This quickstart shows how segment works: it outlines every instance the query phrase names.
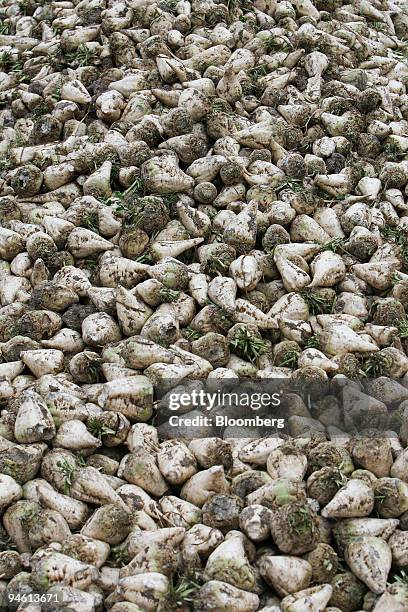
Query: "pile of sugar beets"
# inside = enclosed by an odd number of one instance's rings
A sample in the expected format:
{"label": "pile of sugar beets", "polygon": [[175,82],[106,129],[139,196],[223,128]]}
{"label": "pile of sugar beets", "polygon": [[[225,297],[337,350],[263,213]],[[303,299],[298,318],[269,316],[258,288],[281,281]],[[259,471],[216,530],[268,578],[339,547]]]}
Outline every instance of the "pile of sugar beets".
{"label": "pile of sugar beets", "polygon": [[[347,612],[351,611],[402,612],[408,608],[408,485],[408,0],[21,0],[0,2],[0,609],[24,611],[199,612]],[[163,392],[247,378],[258,388],[262,378],[328,385],[328,394],[306,401],[294,392],[287,401],[288,433],[248,438],[214,435],[162,440],[154,423]]]}

